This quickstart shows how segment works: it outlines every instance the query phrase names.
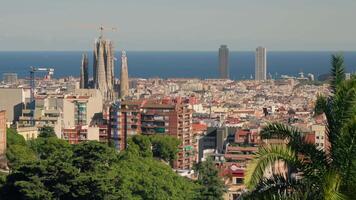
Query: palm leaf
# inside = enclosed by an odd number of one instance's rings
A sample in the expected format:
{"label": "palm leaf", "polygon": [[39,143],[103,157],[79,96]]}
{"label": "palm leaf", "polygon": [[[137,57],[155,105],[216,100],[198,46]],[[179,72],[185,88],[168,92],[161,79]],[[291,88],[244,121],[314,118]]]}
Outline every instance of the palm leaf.
{"label": "palm leaf", "polygon": [[266,168],[274,164],[278,161],[283,161],[287,164],[291,166],[299,166],[299,162],[295,153],[292,149],[284,145],[267,145],[269,146],[264,146],[259,149],[253,161],[250,162],[246,170],[245,180],[245,184],[250,190],[256,187],[261,179],[263,178],[265,174]]}
{"label": "palm leaf", "polygon": [[342,200],[346,199],[346,197],[338,191],[341,183],[341,177],[337,172],[333,171],[329,171],[325,176],[323,183],[323,195],[325,200]]}
{"label": "palm leaf", "polygon": [[345,79],[345,74],[344,59],[342,55],[343,54],[333,54],[331,60],[332,65],[331,72],[331,86],[332,92],[334,92],[335,93],[339,84]]}

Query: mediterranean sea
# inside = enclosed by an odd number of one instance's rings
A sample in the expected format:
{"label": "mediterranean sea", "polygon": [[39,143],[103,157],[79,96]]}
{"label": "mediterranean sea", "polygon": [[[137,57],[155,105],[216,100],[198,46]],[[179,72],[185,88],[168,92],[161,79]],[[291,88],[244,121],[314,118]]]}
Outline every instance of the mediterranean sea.
{"label": "mediterranean sea", "polygon": [[[183,51],[175,52],[171,51],[165,52],[149,51],[145,52],[137,51],[127,51],[129,74],[130,77],[151,78],[149,77],[172,78],[218,78],[218,52],[206,51]],[[0,52],[0,74],[7,72],[13,72],[18,74],[21,78],[28,77],[30,66],[37,66],[52,67],[55,69],[54,76],[57,77],[73,76],[78,77],[80,72],[81,58],[82,51],[26,51],[22,52]],[[278,77],[283,74],[297,76],[300,71],[305,74],[312,73],[317,77],[322,74],[328,73],[330,69],[331,54],[336,52],[327,51],[321,52],[298,51],[280,52],[272,51],[267,53],[267,72],[274,77]],[[230,54],[230,78],[235,80],[248,79],[254,74],[254,52],[246,52],[232,51]],[[356,72],[356,52],[343,52],[347,72]],[[121,56],[120,52],[116,52],[117,61],[115,65],[115,71],[116,77],[119,77],[119,72],[121,61]],[[92,74],[92,52],[86,52],[89,56],[89,73]]]}

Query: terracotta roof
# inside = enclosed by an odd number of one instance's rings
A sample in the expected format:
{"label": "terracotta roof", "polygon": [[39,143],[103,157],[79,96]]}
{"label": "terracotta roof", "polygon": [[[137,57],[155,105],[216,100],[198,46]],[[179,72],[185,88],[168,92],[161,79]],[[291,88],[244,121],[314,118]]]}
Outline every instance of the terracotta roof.
{"label": "terracotta roof", "polygon": [[205,124],[199,124],[193,123],[192,125],[193,131],[203,131],[207,130],[207,125]]}

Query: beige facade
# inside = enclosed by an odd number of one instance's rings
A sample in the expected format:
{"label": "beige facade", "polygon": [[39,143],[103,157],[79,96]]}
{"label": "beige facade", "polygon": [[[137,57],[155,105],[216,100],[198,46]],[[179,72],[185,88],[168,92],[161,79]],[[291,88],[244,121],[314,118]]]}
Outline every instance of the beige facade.
{"label": "beige facade", "polygon": [[102,95],[100,91],[96,89],[77,89],[71,94],[64,97],[63,105],[62,118],[62,123],[63,127],[61,137],[69,141],[70,143],[75,144],[82,141],[91,140],[95,140],[99,141],[99,134],[100,130],[96,123],[98,119],[102,119],[103,105],[103,99]]}
{"label": "beige facade", "polygon": [[315,133],[315,144],[319,149],[324,150],[325,150],[326,144],[326,140],[327,138],[326,133],[326,129],[325,125],[323,125],[315,124],[311,126],[311,131]]}
{"label": "beige facade", "polygon": [[22,135],[25,139],[26,140],[36,139],[38,136],[39,132],[37,127],[21,127],[17,128],[17,130],[18,134]]}
{"label": "beige facade", "polygon": [[[57,137],[59,137],[62,129],[61,118],[61,111],[63,107],[63,97],[54,95],[50,96],[52,95],[44,97],[36,97],[35,102],[35,106],[34,110],[26,109],[22,109],[22,116],[20,116],[17,124],[17,128],[20,129],[24,128],[24,138],[26,135],[26,131],[33,127],[38,129],[47,126],[53,127]],[[32,134],[28,135],[31,139]]]}
{"label": "beige facade", "polygon": [[29,93],[25,89],[19,88],[0,88],[0,110],[5,110],[6,112],[6,117],[8,122],[12,122],[15,121],[21,116],[25,101],[26,98],[29,97]]}
{"label": "beige facade", "polygon": [[63,128],[66,129],[74,128],[78,125],[86,126],[87,125],[93,125],[91,123],[96,116],[101,115],[103,108],[103,99],[101,94],[99,90],[93,89],[78,89],[74,91],[73,95],[68,95],[64,98],[63,105],[62,120]]}

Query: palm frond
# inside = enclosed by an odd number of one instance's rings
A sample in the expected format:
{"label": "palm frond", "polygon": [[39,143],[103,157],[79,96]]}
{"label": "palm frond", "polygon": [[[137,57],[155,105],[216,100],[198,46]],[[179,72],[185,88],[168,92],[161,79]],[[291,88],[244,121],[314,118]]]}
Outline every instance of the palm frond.
{"label": "palm frond", "polygon": [[305,159],[310,159],[308,160],[314,162],[307,162],[306,169],[310,168],[310,171],[314,172],[316,168],[322,168],[327,165],[329,161],[327,159],[325,152],[316,148],[314,144],[307,143],[305,136],[299,129],[280,123],[271,123],[262,129],[261,134],[262,139],[279,139],[286,140],[289,147],[298,154],[303,155]]}
{"label": "palm frond", "polygon": [[344,59],[342,54],[333,54],[331,60],[332,65],[331,72],[331,86],[332,92],[336,93],[338,85],[345,79],[345,74]]}
{"label": "palm frond", "polygon": [[249,191],[242,194],[240,198],[242,200],[259,199],[257,200],[264,199],[286,199],[291,200],[295,199],[296,200],[309,199],[313,196],[317,195],[311,191],[310,192],[310,187],[303,182],[299,180],[295,179],[290,179],[280,175],[274,175],[268,178],[263,178],[256,186],[254,190]]}
{"label": "palm frond", "polygon": [[323,185],[323,195],[325,200],[345,200],[346,198],[346,196],[345,196],[339,192],[339,188],[341,183],[341,176],[335,171],[330,171],[325,175]]}
{"label": "palm frond", "polygon": [[294,166],[299,166],[298,160],[295,152],[290,148],[284,145],[269,145],[267,146],[262,146],[258,151],[253,161],[250,162],[247,168],[245,178],[245,185],[250,189],[254,189],[258,184],[260,180],[264,177],[267,167],[268,167],[274,164],[278,161],[284,161],[287,165]]}

